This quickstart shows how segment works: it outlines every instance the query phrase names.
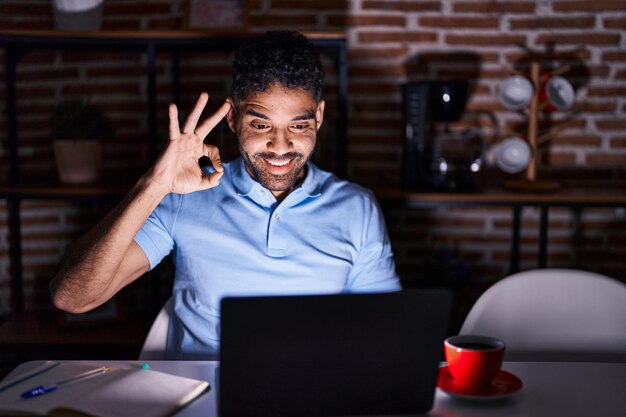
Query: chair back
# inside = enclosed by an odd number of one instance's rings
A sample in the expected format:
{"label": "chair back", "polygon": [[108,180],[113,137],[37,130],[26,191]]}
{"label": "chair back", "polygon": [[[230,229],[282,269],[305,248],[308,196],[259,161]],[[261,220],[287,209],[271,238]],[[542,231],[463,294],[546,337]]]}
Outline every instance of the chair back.
{"label": "chair back", "polygon": [[567,269],[542,269],[517,273],[498,282],[481,295],[469,313],[460,331],[461,334],[480,334],[498,337],[504,340],[506,347],[505,360],[540,360],[597,361],[626,362],[626,284],[598,273]]}
{"label": "chair back", "polygon": [[167,338],[169,327],[170,319],[172,312],[172,298],[170,297],[165,303],[152,325],[142,348],[138,360],[162,360],[166,359],[166,354]]}

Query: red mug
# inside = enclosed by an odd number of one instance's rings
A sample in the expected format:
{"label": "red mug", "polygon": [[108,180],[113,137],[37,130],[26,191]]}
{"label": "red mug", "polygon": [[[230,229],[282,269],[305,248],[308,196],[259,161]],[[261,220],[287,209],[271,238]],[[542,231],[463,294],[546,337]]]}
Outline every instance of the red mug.
{"label": "red mug", "polygon": [[496,377],[500,371],[502,364],[505,349],[505,345],[503,341],[495,337],[472,335],[459,335],[447,338],[444,342],[444,349],[449,371],[453,377],[456,384],[465,387],[475,387],[489,385]]}
{"label": "red mug", "polygon": [[571,83],[566,79],[564,77],[558,76],[547,75],[540,90],[539,100],[545,111],[564,111],[568,109],[573,105],[575,98],[575,92]]}

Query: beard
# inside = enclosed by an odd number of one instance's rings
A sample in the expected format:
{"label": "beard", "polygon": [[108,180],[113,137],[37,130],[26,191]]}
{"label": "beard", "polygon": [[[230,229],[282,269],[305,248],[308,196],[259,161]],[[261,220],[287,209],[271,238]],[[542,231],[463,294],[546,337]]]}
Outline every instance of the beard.
{"label": "beard", "polygon": [[[299,176],[312,154],[306,155],[296,152],[290,152],[280,155],[270,152],[262,152],[251,155],[244,151],[239,144],[240,152],[244,161],[248,173],[265,188],[273,192],[279,192],[291,190],[296,186],[300,179]],[[289,163],[290,167],[286,173],[278,175],[270,172],[266,160],[270,160],[276,163],[291,160]]]}

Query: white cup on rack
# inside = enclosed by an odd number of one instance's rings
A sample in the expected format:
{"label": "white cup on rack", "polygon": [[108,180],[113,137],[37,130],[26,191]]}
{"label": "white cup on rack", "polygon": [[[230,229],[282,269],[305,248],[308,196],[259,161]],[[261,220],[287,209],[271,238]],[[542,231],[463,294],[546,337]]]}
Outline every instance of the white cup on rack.
{"label": "white cup on rack", "polygon": [[532,99],[534,93],[534,89],[532,83],[527,78],[520,75],[513,75],[503,80],[499,87],[498,98],[499,102],[509,110],[520,110],[526,108]]}
{"label": "white cup on rack", "polygon": [[513,174],[524,171],[529,165],[532,155],[532,151],[527,141],[519,137],[515,136],[504,139],[498,144],[495,156],[496,165],[505,172]]}

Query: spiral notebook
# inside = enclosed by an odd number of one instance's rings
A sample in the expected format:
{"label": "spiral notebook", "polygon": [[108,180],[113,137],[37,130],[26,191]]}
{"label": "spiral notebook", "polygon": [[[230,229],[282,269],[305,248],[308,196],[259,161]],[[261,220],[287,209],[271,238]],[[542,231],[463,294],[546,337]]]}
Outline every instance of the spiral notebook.
{"label": "spiral notebook", "polygon": [[81,415],[99,417],[164,417],[172,414],[199,396],[209,388],[208,382],[169,374],[151,370],[145,370],[138,366],[130,364],[111,367],[110,371],[61,386],[52,392],[24,399],[21,394],[39,386],[50,386],[60,381],[65,381],[105,364],[68,363],[46,362],[37,369],[19,377],[0,383],[0,416],[48,416],[56,417]]}

